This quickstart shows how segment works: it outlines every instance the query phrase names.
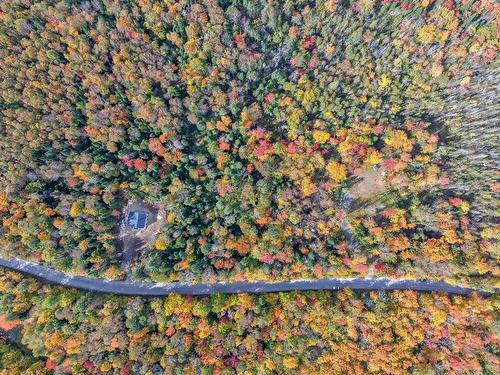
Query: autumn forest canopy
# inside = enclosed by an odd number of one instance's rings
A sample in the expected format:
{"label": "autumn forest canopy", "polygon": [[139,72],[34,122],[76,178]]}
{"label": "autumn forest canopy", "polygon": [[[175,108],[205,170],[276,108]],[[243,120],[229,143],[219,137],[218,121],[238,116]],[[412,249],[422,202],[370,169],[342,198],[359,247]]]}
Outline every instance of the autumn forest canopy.
{"label": "autumn forest canopy", "polygon": [[6,1],[0,4],[1,51],[0,138],[0,243],[3,254],[37,261],[67,272],[110,278],[125,278],[123,247],[118,234],[124,206],[130,201],[145,201],[165,212],[152,241],[138,252],[128,266],[133,279],[168,280],[269,279],[302,277],[387,276],[448,279],[464,283],[494,283],[498,230],[495,214],[499,178],[495,168],[498,78],[498,5],[491,1],[239,1],[206,1]]}
{"label": "autumn forest canopy", "polygon": [[495,214],[499,178],[495,168],[498,77],[498,5],[491,1],[215,1],[67,1],[5,1],[0,4],[0,112],[0,221],[0,246],[3,254],[36,261],[67,272],[110,278],[125,278],[123,247],[118,234],[124,206],[130,201],[151,203],[164,214],[151,242],[139,250],[129,266],[132,278],[154,280],[287,279],[301,277],[381,276],[446,279],[467,284],[493,284],[498,272],[494,247],[499,234]]}
{"label": "autumn forest canopy", "polygon": [[[362,277],[432,279],[492,291],[498,287],[499,118],[499,5],[493,0],[137,0],[8,0],[0,2],[0,258],[18,257],[71,274],[119,280],[207,282]],[[299,374],[500,374],[498,298],[408,292],[319,292],[193,297],[146,299],[93,294],[44,284],[27,277],[0,269],[0,374]],[[123,229],[133,219],[149,223],[144,230]]]}
{"label": "autumn forest canopy", "polygon": [[145,299],[92,294],[61,287],[40,284],[33,279],[0,270],[0,316],[6,315],[22,333],[18,341],[0,343],[0,373],[5,375],[44,374],[176,374],[305,374],[417,374],[496,374],[500,371],[498,328],[498,300],[472,296],[452,296],[441,293],[419,293],[410,291],[357,293],[347,290],[332,292],[279,293],[258,295],[216,295],[200,298],[171,295],[162,299]]}

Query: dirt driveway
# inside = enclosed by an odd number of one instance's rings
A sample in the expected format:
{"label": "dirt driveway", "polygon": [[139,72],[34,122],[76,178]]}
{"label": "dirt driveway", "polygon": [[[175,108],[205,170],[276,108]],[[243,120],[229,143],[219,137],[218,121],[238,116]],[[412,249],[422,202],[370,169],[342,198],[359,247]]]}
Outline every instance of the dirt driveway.
{"label": "dirt driveway", "polygon": [[[140,254],[141,249],[154,242],[156,236],[160,229],[165,217],[165,213],[164,210],[150,204],[143,202],[129,202],[123,211],[123,219],[120,229],[120,238],[122,242],[122,255],[121,260],[128,279],[130,276],[130,267]],[[143,229],[135,230],[127,225],[126,220],[130,211],[139,211],[146,212],[148,215],[147,226]]]}

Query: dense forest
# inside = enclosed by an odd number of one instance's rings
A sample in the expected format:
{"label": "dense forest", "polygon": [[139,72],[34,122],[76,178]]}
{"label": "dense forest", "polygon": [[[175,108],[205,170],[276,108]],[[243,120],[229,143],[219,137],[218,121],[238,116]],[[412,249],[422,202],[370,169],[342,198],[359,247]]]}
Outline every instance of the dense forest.
{"label": "dense forest", "polygon": [[61,287],[42,285],[36,281],[10,272],[0,271],[0,315],[18,323],[21,333],[15,343],[0,342],[0,374],[152,374],[390,374],[496,374],[500,372],[498,325],[498,298],[485,299],[476,295],[466,297],[410,292],[388,292],[354,293],[349,290],[334,292],[281,293],[257,295],[215,295],[199,298],[171,295],[162,299],[141,299],[92,294]]}
{"label": "dense forest", "polygon": [[[500,5],[491,0],[0,0],[0,257],[30,260],[67,273],[110,279],[165,281],[283,280],[331,277],[375,277],[437,279],[491,290],[499,287],[498,247],[499,157],[497,127],[500,116],[499,23]],[[355,292],[351,290],[186,297],[174,294],[150,299],[91,293],[48,284],[0,268],[0,375],[111,374],[115,375],[344,374],[500,374],[499,297],[403,291]],[[144,231],[150,237],[144,246],[132,248],[123,233],[128,207],[149,208],[157,220]]]}
{"label": "dense forest", "polygon": [[50,374],[51,372],[46,370],[44,358],[39,359],[30,354],[25,352],[15,345],[10,344],[0,337],[0,374],[5,375],[23,375],[27,374],[31,375],[40,374]]}
{"label": "dense forest", "polygon": [[128,201],[145,201],[166,212],[154,241],[142,250],[132,265],[132,278],[159,280],[284,279],[303,277],[388,276],[444,279],[471,285],[494,286],[497,281],[498,200],[499,183],[494,160],[498,153],[495,131],[497,122],[499,6],[494,0],[382,0],[338,1],[168,0],[164,1],[62,0],[9,0],[0,2],[0,248],[3,256],[17,256],[69,272],[113,279],[125,278],[118,230]]}

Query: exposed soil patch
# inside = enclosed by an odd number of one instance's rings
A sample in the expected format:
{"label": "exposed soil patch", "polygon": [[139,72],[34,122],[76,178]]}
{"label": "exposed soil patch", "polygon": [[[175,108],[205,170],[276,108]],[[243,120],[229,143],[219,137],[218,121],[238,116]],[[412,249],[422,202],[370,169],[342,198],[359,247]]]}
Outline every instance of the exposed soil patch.
{"label": "exposed soil patch", "polygon": [[[129,202],[123,211],[123,220],[120,227],[120,238],[122,242],[122,265],[127,275],[128,279],[130,275],[130,266],[138,257],[142,249],[154,241],[163,221],[165,214],[164,210],[144,202]],[[129,213],[134,211],[145,212],[148,216],[146,227],[142,229],[134,229],[127,224],[127,220]]]}
{"label": "exposed soil patch", "polygon": [[362,212],[367,212],[377,210],[384,206],[385,197],[384,193],[387,189],[381,169],[380,170],[367,169],[369,170],[364,170],[351,181],[349,192],[353,200],[350,213],[356,215]]}
{"label": "exposed soil patch", "polygon": [[350,190],[351,195],[353,199],[367,199],[373,195],[379,193],[384,192],[386,188],[384,181],[383,176],[380,170],[375,170],[371,169],[362,172],[356,179],[356,181]]}

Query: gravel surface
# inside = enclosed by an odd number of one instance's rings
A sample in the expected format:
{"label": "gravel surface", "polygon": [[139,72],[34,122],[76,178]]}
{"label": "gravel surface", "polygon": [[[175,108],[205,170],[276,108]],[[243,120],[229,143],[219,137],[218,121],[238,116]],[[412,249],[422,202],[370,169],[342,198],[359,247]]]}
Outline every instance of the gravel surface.
{"label": "gravel surface", "polygon": [[216,293],[262,293],[288,291],[327,290],[339,290],[345,288],[357,290],[404,290],[427,291],[439,291],[456,294],[469,294],[475,292],[482,295],[488,295],[492,293],[453,285],[440,281],[400,279],[372,278],[296,280],[280,282],[223,282],[211,284],[161,283],[143,283],[128,281],[112,281],[101,279],[94,279],[78,276],[72,276],[40,265],[15,258],[8,260],[0,258],[0,266],[32,276],[42,281],[89,291],[137,296],[163,296],[172,293],[183,295],[208,295]]}

